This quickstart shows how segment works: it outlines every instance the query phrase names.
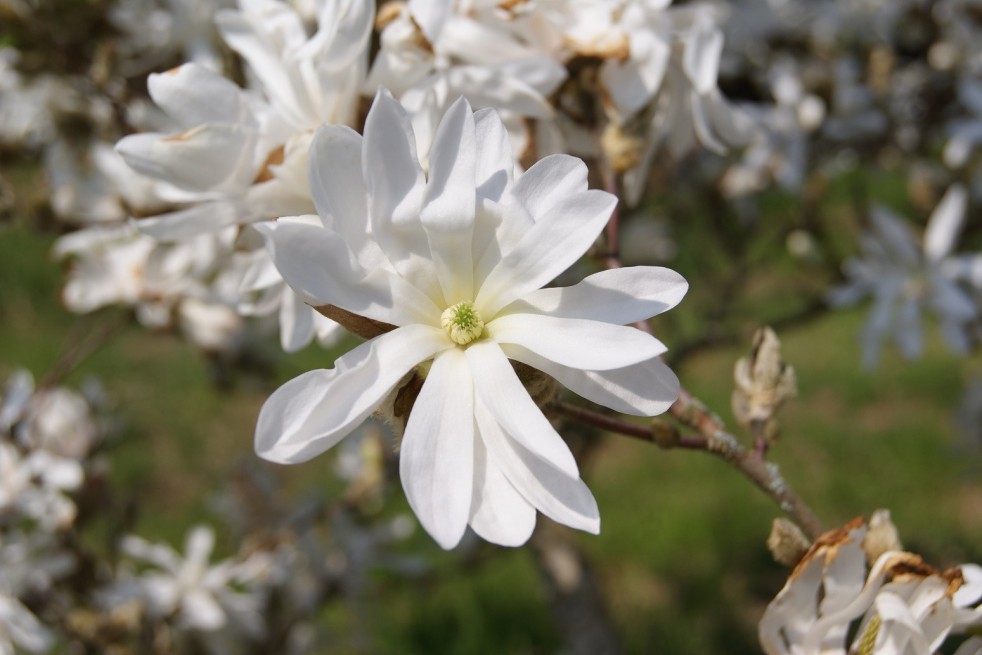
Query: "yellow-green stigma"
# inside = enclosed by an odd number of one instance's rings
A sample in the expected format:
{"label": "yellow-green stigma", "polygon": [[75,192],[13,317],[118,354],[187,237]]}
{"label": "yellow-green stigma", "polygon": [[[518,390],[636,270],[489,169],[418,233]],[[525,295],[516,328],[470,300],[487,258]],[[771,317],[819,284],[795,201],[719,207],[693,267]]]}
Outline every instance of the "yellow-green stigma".
{"label": "yellow-green stigma", "polygon": [[480,315],[470,302],[464,301],[453,305],[445,310],[441,316],[441,325],[446,330],[452,341],[460,345],[466,345],[480,337],[484,330],[485,325]]}

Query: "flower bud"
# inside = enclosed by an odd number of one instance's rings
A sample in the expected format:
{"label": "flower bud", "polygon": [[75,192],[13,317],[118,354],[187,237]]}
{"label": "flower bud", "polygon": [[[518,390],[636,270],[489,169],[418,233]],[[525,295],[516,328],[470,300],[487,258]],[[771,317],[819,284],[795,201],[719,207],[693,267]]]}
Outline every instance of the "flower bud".
{"label": "flower bud", "polygon": [[778,427],[775,415],[779,407],[787,400],[796,396],[797,392],[795,372],[792,367],[782,360],[780,349],[780,342],[771,328],[765,327],[756,331],[753,340],[753,348],[749,358],[740,358],[735,367],[734,374],[736,385],[732,397],[732,407],[737,421],[746,426],[751,426],[760,431],[769,444],[777,439]]}
{"label": "flower bud", "polygon": [[767,546],[775,560],[780,564],[790,567],[796,566],[801,560],[812,544],[799,527],[788,519],[782,517],[774,519],[771,531],[767,541]]}

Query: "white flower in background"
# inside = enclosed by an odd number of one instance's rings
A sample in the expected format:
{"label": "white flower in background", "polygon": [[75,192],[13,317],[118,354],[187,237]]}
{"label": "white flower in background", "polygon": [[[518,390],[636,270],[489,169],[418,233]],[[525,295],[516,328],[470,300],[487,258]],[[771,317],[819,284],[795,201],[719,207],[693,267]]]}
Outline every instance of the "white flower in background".
{"label": "white flower in background", "polygon": [[216,72],[193,62],[165,73],[151,75],[147,85],[152,99],[172,120],[179,132],[171,134],[152,132],[125,137],[116,147],[133,169],[174,186],[171,201],[189,203],[182,209],[139,221],[140,229],[158,239],[175,240],[220,229],[226,226],[308,211],[312,207],[305,177],[307,150],[312,131],[324,123],[348,123],[356,118],[358,91],[363,77],[373,13],[372,4],[358,0],[332,0],[321,3],[316,33],[309,35],[301,17],[288,4],[274,0],[243,1],[241,9],[219,11],[215,19],[224,42],[246,60],[248,77],[257,89],[243,90]]}
{"label": "white flower in background", "polygon": [[221,351],[233,348],[240,343],[245,325],[235,308],[240,299],[240,287],[244,272],[232,255],[238,229],[233,226],[211,234],[204,234],[171,244],[162,244],[138,231],[130,224],[90,227],[61,237],[52,248],[56,257],[71,258],[72,266],[62,296],[67,307],[74,312],[84,313],[113,304],[132,306],[139,321],[147,327],[156,328],[178,325],[187,338],[206,350]]}
{"label": "white flower in background", "polygon": [[416,0],[406,3],[388,3],[378,17],[381,24],[380,49],[364,87],[372,93],[380,86],[390,89],[411,114],[420,159],[425,165],[437,123],[453,101],[463,95],[477,108],[494,107],[508,126],[513,148],[520,153],[528,147],[530,138],[524,119],[549,119],[555,114],[547,99],[566,78],[566,70],[553,56],[536,48],[515,31],[510,21],[490,20],[486,12],[477,11],[466,2]]}
{"label": "white flower in background", "polygon": [[760,128],[738,161],[728,169],[721,180],[723,191],[730,196],[738,196],[766,189],[774,182],[791,191],[800,192],[808,172],[809,140],[812,134],[821,127],[826,111],[824,102],[817,96],[806,91],[796,63],[790,58],[782,58],[774,63],[768,75],[771,90],[776,104],[744,108]]}
{"label": "white flower in background", "polygon": [[894,550],[879,554],[874,562],[869,563],[864,548],[868,548],[866,526],[858,520],[819,538],[792,573],[786,585],[768,607],[759,625],[760,642],[766,655],[812,655],[856,653],[875,655],[925,655],[936,652],[955,625],[958,616],[955,599],[962,580],[962,572],[956,569],[938,573],[912,553]]}
{"label": "white flower in background", "polygon": [[718,88],[718,76],[724,38],[713,10],[705,6],[693,5],[671,11],[673,41],[671,56],[659,91],[648,110],[650,117],[643,132],[644,145],[637,165],[624,173],[625,200],[630,206],[638,203],[647,185],[649,170],[656,157],[665,150],[677,159],[701,146],[717,154],[724,154],[732,147],[741,147],[751,142],[758,129],[745,112],[729,103]]}
{"label": "white flower in background", "polygon": [[84,396],[62,387],[35,389],[33,376],[28,371],[21,369],[11,375],[0,404],[0,434],[4,434],[23,446],[35,449],[39,448],[59,457],[81,459],[89,453],[99,436],[99,430],[88,401]]}
{"label": "white flower in background", "polygon": [[341,326],[322,315],[305,303],[301,297],[288,286],[280,275],[267,251],[262,249],[235,254],[246,268],[241,284],[245,299],[239,301],[237,309],[242,316],[262,316],[277,315],[281,346],[285,352],[294,352],[308,345],[315,337],[322,346],[331,346],[345,333]]}
{"label": "white flower in background", "polygon": [[143,602],[149,615],[155,619],[172,619],[182,628],[207,632],[219,631],[232,626],[250,636],[260,636],[265,629],[260,609],[262,601],[260,592],[246,588],[250,580],[243,574],[250,569],[246,563],[227,560],[214,564],[208,564],[216,540],[213,530],[206,526],[197,526],[188,533],[183,556],[166,544],[154,544],[136,536],[128,536],[120,543],[123,555],[151,566],[136,577],[122,579],[116,586],[105,591],[102,599],[110,605],[122,604],[136,597]]}
{"label": "white flower in background", "polygon": [[563,289],[540,289],[581,257],[605,226],[617,199],[603,191],[587,190],[587,169],[580,160],[564,155],[549,156],[518,177],[505,128],[493,109],[473,113],[467,101],[458,100],[439,124],[425,175],[418,159],[409,116],[387,91],[380,91],[368,116],[364,138],[346,127],[326,126],[317,133],[311,152],[311,185],[323,227],[284,219],[261,225],[277,267],[289,284],[313,305],[329,304],[396,328],[359,346],[337,360],[333,369],[310,371],[279,388],[265,403],[257,423],[256,448],[261,457],[284,463],[302,462],[330,448],[364,421],[418,364],[429,369],[408,420],[400,451],[400,474],[408,500],[426,530],[446,549],[458,543],[468,524],[484,539],[509,546],[526,542],[534,526],[536,509],[564,524],[594,532],[599,529],[598,509],[566,445],[530,397],[509,362],[509,357],[541,370],[585,397],[625,413],[647,416],[665,411],[677,397],[678,379],[657,358],[666,348],[650,335],[627,325],[674,307],[688,287],[682,278],[666,268],[640,267],[606,271]]}
{"label": "white flower in background", "polygon": [[62,550],[55,536],[43,532],[23,533],[17,530],[5,531],[0,546],[0,653],[7,655],[18,653],[46,653],[54,646],[54,636],[19,599],[29,594],[49,592],[56,580],[70,573],[76,567],[72,554]]}
{"label": "white flower in background", "polygon": [[118,46],[122,60],[120,70],[126,77],[151,70],[180,55],[184,59],[215,70],[221,70],[221,54],[213,19],[215,11],[235,5],[233,0],[164,0],[160,3],[149,0],[130,0],[110,5],[108,19],[123,36],[118,40]]}
{"label": "white flower in background", "polygon": [[967,192],[961,185],[953,185],[946,193],[932,214],[924,235],[923,246],[919,245],[904,221],[885,208],[875,207],[871,213],[872,231],[860,236],[861,258],[848,259],[843,266],[848,282],[829,292],[828,301],[835,306],[852,304],[867,296],[873,297],[873,309],[862,335],[865,363],[870,366],[877,361],[881,342],[888,336],[892,337],[906,358],[915,358],[921,354],[923,343],[921,312],[929,311],[936,315],[944,340],[954,352],[963,353],[969,349],[969,326],[978,316],[978,308],[972,297],[957,283],[970,274],[976,260],[950,256],[964,220],[967,202]]}
{"label": "white flower in background", "polygon": [[66,527],[74,521],[77,507],[67,494],[79,488],[84,480],[84,471],[78,461],[53,455],[43,450],[36,450],[23,456],[13,444],[0,441],[0,523],[9,518],[15,519],[22,517],[36,521],[43,529],[51,531]]}

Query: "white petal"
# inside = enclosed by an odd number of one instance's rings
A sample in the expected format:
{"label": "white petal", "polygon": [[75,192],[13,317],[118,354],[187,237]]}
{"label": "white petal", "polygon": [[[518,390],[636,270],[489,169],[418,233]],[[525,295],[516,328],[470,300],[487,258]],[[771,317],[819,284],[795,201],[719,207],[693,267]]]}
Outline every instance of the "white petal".
{"label": "white petal", "polygon": [[934,261],[940,261],[952,251],[956,240],[962,226],[967,206],[967,190],[961,185],[956,184],[950,187],[933,212],[924,237],[924,251],[927,258]]}
{"label": "white petal", "polygon": [[183,189],[191,191],[206,191],[219,190],[229,185],[246,184],[253,173],[251,163],[254,134],[242,126],[227,124],[204,124],[179,135],[169,136],[153,133],[131,135],[118,142],[116,146],[118,152],[132,168],[145,175],[169,182]]}
{"label": "white petal", "polygon": [[580,318],[624,325],[647,319],[668,310],[677,305],[688,289],[688,284],[682,276],[669,268],[641,266],[606,270],[592,275],[575,285],[568,287],[540,289],[529,294],[508,308],[520,313],[530,308],[537,312],[560,318]]}
{"label": "white petal", "polygon": [[601,190],[590,190],[561,199],[532,226],[521,240],[491,271],[481,285],[475,300],[482,312],[492,316],[502,307],[543,286],[565,270],[587,251],[607,222],[617,202],[617,197]]}
{"label": "white petal", "polygon": [[213,631],[222,628],[226,623],[226,616],[224,611],[211,594],[202,589],[190,589],[183,597],[181,602],[182,618],[186,624],[204,631]]}
{"label": "white petal", "polygon": [[531,398],[497,344],[490,341],[479,341],[471,344],[465,351],[471,366],[477,398],[488,408],[496,421],[500,423],[503,429],[536,456],[569,476],[578,477],[578,467],[568,447]]}
{"label": "white petal", "polygon": [[432,264],[427,238],[419,219],[424,189],[423,171],[418,161],[415,140],[410,119],[405,110],[385,89],[380,89],[366,119],[363,142],[362,165],[364,178],[369,195],[372,233],[390,261],[402,275],[431,295],[439,292],[435,270]]}
{"label": "white petal", "polygon": [[412,325],[395,330],[362,344],[336,360],[334,369],[310,371],[284,384],[267,399],[259,415],[256,432],[256,451],[262,457],[279,463],[294,463],[307,460],[331,447],[368,417],[404,375],[418,363],[453,345],[442,330],[419,325]]}
{"label": "white petal", "polygon": [[436,44],[442,31],[443,27],[451,13],[452,0],[409,0],[408,7],[414,21],[420,28],[427,40],[432,44]]}
{"label": "white petal", "polygon": [[362,316],[397,325],[420,323],[438,324],[441,311],[430,299],[399,276],[380,266],[367,272],[360,269],[349,249],[339,235],[326,228],[283,221],[256,224],[256,228],[267,237],[267,248],[281,274],[292,288],[303,295],[304,299],[315,305],[332,304]]}
{"label": "white petal", "polygon": [[200,204],[184,209],[133,221],[133,225],[141,232],[163,242],[171,242],[182,241],[206,234],[218,232],[224,228],[241,222],[242,215],[237,206],[229,201],[215,201]]}
{"label": "white petal", "polygon": [[309,182],[314,204],[325,225],[331,227],[347,241],[353,252],[358,253],[365,248],[369,232],[369,220],[367,191],[362,174],[362,137],[348,126],[325,125],[318,130],[313,139],[309,156]]}
{"label": "white petal", "polygon": [[666,412],[678,398],[680,386],[679,381],[671,369],[657,358],[622,368],[603,371],[589,371],[562,366],[517,345],[503,345],[502,349],[509,358],[520,361],[549,375],[565,387],[588,400],[626,414],[638,416],[653,416]]}
{"label": "white petal", "polygon": [[531,216],[536,221],[563,199],[571,195],[588,190],[588,170],[583,161],[579,158],[563,154],[553,154],[538,161],[516,180],[512,192],[516,200]]}
{"label": "white petal", "polygon": [[492,339],[502,344],[517,344],[561,365],[592,371],[616,369],[646,361],[663,353],[668,349],[652,336],[633,327],[617,325],[591,320],[563,318],[532,314],[509,314],[495,319],[486,326]]}
{"label": "white petal", "polygon": [[498,202],[505,190],[511,187],[514,175],[515,163],[508,132],[496,111],[490,107],[476,111],[474,116],[477,150],[475,179],[478,197]]}
{"label": "white petal", "polygon": [[281,346],[285,352],[290,353],[298,351],[310,343],[314,334],[314,324],[315,310],[308,306],[292,289],[285,288],[281,295],[279,317],[280,338]]}
{"label": "white petal", "polygon": [[206,123],[238,123],[247,119],[248,113],[242,99],[242,90],[226,78],[204,66],[194,63],[188,63],[164,73],[152,74],[147,78],[148,91],[154,102],[183,128],[187,128]]}
{"label": "white petal", "polygon": [[482,439],[478,436],[474,444],[474,494],[469,525],[481,537],[490,542],[505,546],[520,546],[530,538],[536,522],[535,509],[511,484],[498,465],[489,455]]}
{"label": "white petal", "polygon": [[459,348],[452,348],[437,355],[409,416],[400,450],[400,478],[409,503],[425,529],[445,550],[455,547],[466,530],[473,492],[474,452],[474,420],[473,415],[474,389],[467,358]]}
{"label": "white petal", "polygon": [[475,415],[482,440],[494,462],[499,465],[507,478],[519,493],[538,510],[555,521],[582,530],[595,534],[599,533],[599,512],[596,502],[588,488],[577,475],[569,475],[544,462],[506,432],[495,416],[479,399],[475,404]]}
{"label": "white petal", "polygon": [[461,97],[448,110],[438,126],[429,157],[429,171],[420,218],[426,233],[444,297],[448,304],[473,300],[472,236],[475,216],[476,193],[475,182],[477,148],[473,113],[465,98]]}
{"label": "white petal", "polygon": [[716,87],[719,66],[723,45],[723,32],[714,26],[711,18],[708,13],[702,12],[697,17],[696,24],[690,33],[685,37],[685,49],[683,57],[683,66],[697,93],[704,94]]}
{"label": "white petal", "polygon": [[213,529],[205,525],[197,525],[188,534],[186,538],[185,549],[185,558],[187,567],[202,568],[206,567],[214,547],[215,539],[215,534]]}

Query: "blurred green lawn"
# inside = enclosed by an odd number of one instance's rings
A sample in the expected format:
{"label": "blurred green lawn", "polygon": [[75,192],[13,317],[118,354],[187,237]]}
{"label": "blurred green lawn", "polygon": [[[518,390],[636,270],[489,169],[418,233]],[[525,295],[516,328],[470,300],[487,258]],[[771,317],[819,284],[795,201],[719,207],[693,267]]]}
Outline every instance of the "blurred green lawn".
{"label": "blurred green lawn", "polygon": [[[797,369],[801,397],[783,413],[783,438],[773,453],[785,476],[830,527],[882,507],[890,508],[907,546],[939,566],[982,560],[982,457],[979,446],[956,435],[951,418],[968,373],[980,369],[978,359],[966,363],[946,353],[932,334],[925,358],[915,363],[902,363],[889,348],[876,371],[862,372],[856,335],[865,316],[865,306],[780,332],[787,358]],[[593,562],[626,650],[632,653],[756,653],[756,623],[767,601],[778,591],[787,572],[771,561],[764,544],[776,507],[723,462],[700,453],[668,452],[617,436],[606,436],[584,474],[600,504],[603,522],[601,536],[575,535]],[[221,391],[210,382],[209,365],[192,347],[171,336],[130,326],[69,376],[67,383],[76,386],[89,375],[101,379],[125,426],[113,451],[112,481],[140,504],[136,530],[143,536],[181,544],[185,530],[198,519],[220,524],[207,503],[239,462],[253,458],[251,441],[256,414],[269,389],[237,385]],[[383,575],[374,580],[370,626],[360,626],[374,638],[372,652],[425,653],[553,653],[560,645],[530,551],[488,547],[479,564],[459,573],[457,554],[443,552],[421,534],[412,544],[443,574],[429,579],[424,587]],[[10,225],[0,231],[0,374],[22,366],[40,377],[54,363],[73,331],[94,330],[119,314],[113,309],[78,319],[62,308],[58,299],[61,273],[48,254],[53,240]],[[729,407],[733,363],[747,344],[702,352],[684,362],[679,377],[735,430]],[[280,383],[305,369],[328,366],[331,358],[314,346],[277,364],[275,376]],[[316,486],[331,463],[325,457],[295,468],[272,467],[298,491]],[[342,607],[326,610],[323,620],[343,635],[356,619]],[[359,645],[342,640],[329,652],[362,652]]]}

